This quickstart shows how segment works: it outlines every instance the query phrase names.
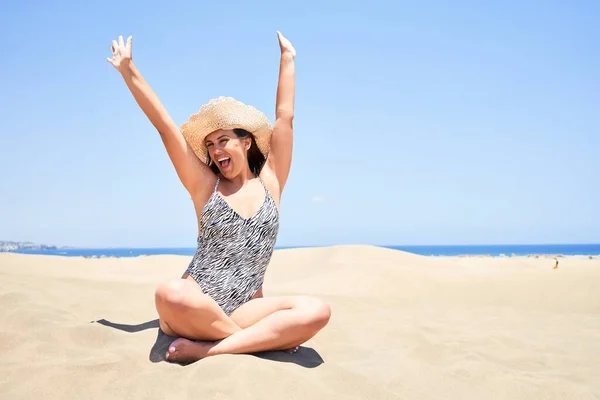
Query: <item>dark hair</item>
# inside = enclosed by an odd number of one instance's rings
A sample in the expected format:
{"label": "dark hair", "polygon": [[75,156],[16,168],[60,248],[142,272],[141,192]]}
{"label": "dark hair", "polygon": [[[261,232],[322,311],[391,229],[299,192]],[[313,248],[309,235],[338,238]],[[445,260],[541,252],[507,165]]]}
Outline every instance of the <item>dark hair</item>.
{"label": "dark hair", "polygon": [[[238,138],[251,138],[251,144],[249,149],[247,153],[248,159],[248,164],[250,169],[255,175],[259,175],[266,161],[265,155],[261,152],[256,143],[254,136],[249,132],[243,129],[238,128],[234,128],[233,131]],[[210,155],[208,155],[209,161],[209,165],[211,169],[215,174],[219,174],[220,172],[216,164],[210,159]]]}

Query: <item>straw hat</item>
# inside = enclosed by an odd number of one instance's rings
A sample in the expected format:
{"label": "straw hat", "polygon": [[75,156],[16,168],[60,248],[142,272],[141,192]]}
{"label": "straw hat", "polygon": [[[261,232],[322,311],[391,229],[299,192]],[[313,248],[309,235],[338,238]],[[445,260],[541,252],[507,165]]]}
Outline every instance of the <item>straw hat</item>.
{"label": "straw hat", "polygon": [[272,126],[264,113],[231,97],[220,97],[212,100],[200,107],[199,111],[192,115],[181,127],[181,131],[185,139],[202,162],[208,164],[209,160],[208,153],[204,141],[209,134],[218,130],[240,128],[246,130],[254,135],[258,148],[266,158],[269,151],[272,132]]}

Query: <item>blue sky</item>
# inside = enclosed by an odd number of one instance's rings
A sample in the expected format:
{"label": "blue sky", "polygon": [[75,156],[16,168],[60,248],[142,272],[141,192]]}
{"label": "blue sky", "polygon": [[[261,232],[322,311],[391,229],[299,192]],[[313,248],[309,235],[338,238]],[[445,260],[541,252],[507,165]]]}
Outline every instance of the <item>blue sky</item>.
{"label": "blue sky", "polygon": [[210,98],[226,94],[256,106],[273,119],[279,52],[275,30],[281,30],[298,49],[294,160],[281,207],[282,222],[278,245],[322,245],[344,243],[399,244],[554,243],[600,242],[600,24],[600,2],[562,2],[488,1],[354,2],[350,1],[246,2],[75,2],[12,1],[0,4],[0,110],[0,239],[86,247],[195,246],[196,222],[191,200],[179,182],[157,134],[133,100],[118,73],[106,60],[112,39],[133,34],[134,61],[179,125]]}

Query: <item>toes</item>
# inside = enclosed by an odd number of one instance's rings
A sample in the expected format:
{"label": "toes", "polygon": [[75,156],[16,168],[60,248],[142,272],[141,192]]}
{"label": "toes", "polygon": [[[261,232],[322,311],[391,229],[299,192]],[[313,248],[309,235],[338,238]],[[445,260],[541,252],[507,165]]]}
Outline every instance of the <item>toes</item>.
{"label": "toes", "polygon": [[182,342],[182,339],[177,339],[171,343],[168,350],[166,354],[166,358],[169,359],[176,359],[178,355],[178,351],[181,346]]}
{"label": "toes", "polygon": [[166,353],[166,357],[167,359],[171,359],[176,358],[177,354],[176,348],[174,347],[170,347]]}

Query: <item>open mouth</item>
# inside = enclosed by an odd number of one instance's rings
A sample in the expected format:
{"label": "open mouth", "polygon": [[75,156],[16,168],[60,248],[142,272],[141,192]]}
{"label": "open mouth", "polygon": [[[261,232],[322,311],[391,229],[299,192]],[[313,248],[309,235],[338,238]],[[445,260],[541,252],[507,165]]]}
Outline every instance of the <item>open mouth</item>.
{"label": "open mouth", "polygon": [[222,168],[227,168],[230,164],[230,158],[228,157],[223,157],[218,160],[219,163]]}

